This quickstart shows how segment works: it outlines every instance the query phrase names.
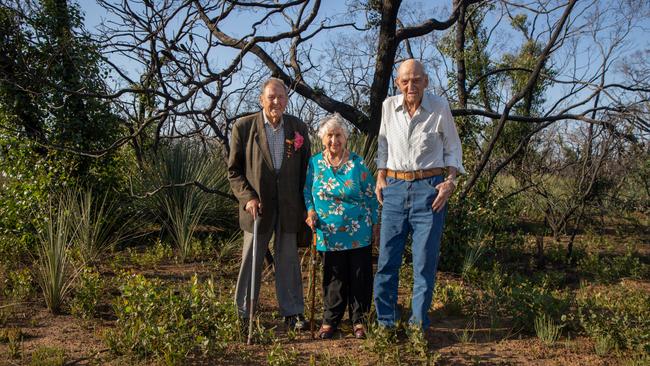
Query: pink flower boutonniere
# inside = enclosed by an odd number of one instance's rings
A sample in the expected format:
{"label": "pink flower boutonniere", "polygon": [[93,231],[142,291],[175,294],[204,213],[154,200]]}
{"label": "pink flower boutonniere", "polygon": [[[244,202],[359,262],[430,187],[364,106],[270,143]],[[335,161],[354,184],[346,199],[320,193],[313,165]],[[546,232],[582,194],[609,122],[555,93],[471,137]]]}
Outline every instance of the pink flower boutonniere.
{"label": "pink flower boutonniere", "polygon": [[303,145],[304,141],[304,137],[298,132],[296,132],[295,131],[293,144],[295,149],[296,150],[300,149]]}
{"label": "pink flower boutonniere", "polygon": [[286,139],[285,142],[287,146],[287,154],[288,158],[290,158],[295,150],[296,151],[297,151],[303,146],[304,142],[304,138],[299,132],[295,132],[294,134],[294,138],[292,139]]}

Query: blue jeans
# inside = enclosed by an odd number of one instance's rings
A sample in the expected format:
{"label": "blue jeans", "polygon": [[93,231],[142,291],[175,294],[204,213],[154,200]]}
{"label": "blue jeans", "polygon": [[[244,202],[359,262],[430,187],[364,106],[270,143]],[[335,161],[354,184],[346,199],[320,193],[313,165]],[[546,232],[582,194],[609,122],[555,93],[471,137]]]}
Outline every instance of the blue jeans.
{"label": "blue jeans", "polygon": [[438,192],[434,187],[443,181],[442,175],[410,182],[387,177],[387,186],[382,190],[383,200],[380,246],[377,270],[374,283],[374,295],[377,315],[379,324],[386,327],[394,327],[399,317],[397,309],[397,301],[399,273],[407,236],[412,230],[412,255],[413,277],[412,312],[409,323],[426,329],[429,325],[428,311],[431,304],[439,255],[440,243],[447,206],[440,212],[434,212],[431,206]]}

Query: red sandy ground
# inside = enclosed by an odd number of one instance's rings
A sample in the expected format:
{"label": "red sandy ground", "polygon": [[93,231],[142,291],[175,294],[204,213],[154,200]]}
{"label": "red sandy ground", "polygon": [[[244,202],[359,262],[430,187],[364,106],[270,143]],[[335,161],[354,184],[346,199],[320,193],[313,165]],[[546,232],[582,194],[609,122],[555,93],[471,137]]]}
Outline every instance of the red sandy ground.
{"label": "red sandy ground", "polygon": [[[595,354],[592,341],[584,337],[563,338],[552,347],[547,347],[534,336],[510,333],[509,329],[497,329],[496,333],[490,334],[490,329],[477,324],[471,342],[461,343],[458,336],[467,325],[468,318],[445,316],[439,309],[442,304],[434,304],[432,329],[427,336],[430,351],[440,355],[438,365],[617,365],[624,363],[625,355],[600,357]],[[82,320],[69,315],[51,315],[40,301],[24,304],[15,308],[7,323],[6,327],[19,327],[24,335],[21,351],[22,358],[9,360],[7,344],[0,344],[0,365],[14,365],[29,364],[30,356],[37,348],[44,346],[66,349],[67,365],[125,365],[134,364],[133,360],[118,357],[110,353],[103,341],[102,331],[113,326],[115,320],[110,310],[110,299],[117,294],[115,289],[105,294],[103,303],[99,309],[99,317],[88,321]],[[266,326],[276,326],[276,335],[287,349],[294,349],[298,354],[298,365],[308,365],[310,355],[328,353],[330,357],[345,356],[357,361],[361,365],[375,365],[378,358],[363,346],[366,341],[354,339],[349,326],[344,326],[333,340],[312,340],[308,331],[298,335],[290,342],[281,318],[272,318],[271,314],[277,309],[272,276],[267,271],[261,291],[259,311]],[[224,357],[217,360],[188,360],[187,364],[212,365],[267,365],[266,357],[271,345],[257,345],[247,346],[243,344],[231,344]],[[201,277],[209,277],[224,271],[213,264],[190,263],[185,265],[169,264],[156,266],[152,269],[135,270],[149,276],[153,276],[168,280],[187,281],[195,272]],[[227,284],[234,284],[234,275],[230,274],[218,281]],[[101,270],[103,276],[110,277],[115,275],[107,266]],[[140,365],[154,365],[153,360],[143,360]],[[641,289],[650,290],[648,283],[639,283]],[[438,277],[445,279],[445,273],[440,273]],[[401,300],[406,296],[400,294]]]}

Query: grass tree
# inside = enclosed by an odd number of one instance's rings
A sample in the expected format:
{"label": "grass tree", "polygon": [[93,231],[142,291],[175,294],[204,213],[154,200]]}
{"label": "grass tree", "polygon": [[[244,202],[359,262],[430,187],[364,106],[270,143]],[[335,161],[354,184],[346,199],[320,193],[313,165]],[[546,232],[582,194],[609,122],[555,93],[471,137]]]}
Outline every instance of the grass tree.
{"label": "grass tree", "polygon": [[44,225],[39,235],[38,257],[35,262],[36,279],[42,291],[48,309],[53,313],[59,312],[66,296],[71,288],[78,271],[72,260],[70,248],[77,233],[78,223],[70,217],[71,212],[70,208],[75,196],[69,191],[49,200]]}
{"label": "grass tree", "polygon": [[[153,195],[156,209],[156,214],[162,222],[163,226],[170,235],[175,246],[180,260],[185,261],[191,254],[193,236],[206,211],[216,198],[203,191],[199,186],[220,189],[227,185],[225,164],[211,149],[205,148],[198,142],[190,140],[188,141],[176,141],[162,147],[147,168],[144,175],[145,185],[151,191],[157,192]],[[223,205],[231,205],[230,199],[223,199]]]}
{"label": "grass tree", "polygon": [[98,197],[96,193],[90,188],[85,188],[81,189],[75,189],[73,194],[74,198],[71,203],[72,219],[77,221],[78,224],[77,233],[74,237],[74,245],[84,263],[91,264],[98,260],[105,251],[112,248],[124,239],[129,220],[123,221],[117,213],[117,206],[115,201],[110,201],[106,193],[102,196]]}

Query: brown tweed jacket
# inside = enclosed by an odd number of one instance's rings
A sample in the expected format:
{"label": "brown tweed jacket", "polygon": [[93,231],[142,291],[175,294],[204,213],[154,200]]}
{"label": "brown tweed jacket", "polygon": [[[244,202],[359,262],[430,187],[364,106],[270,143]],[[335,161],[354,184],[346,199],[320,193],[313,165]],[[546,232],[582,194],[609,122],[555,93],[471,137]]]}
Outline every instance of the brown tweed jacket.
{"label": "brown tweed jacket", "polygon": [[[231,134],[228,167],[228,176],[232,191],[239,201],[239,220],[241,229],[253,233],[253,217],[244,210],[247,201],[257,197],[262,205],[262,214],[259,228],[260,232],[267,232],[273,229],[272,224],[277,213],[282,232],[299,232],[305,217],[305,208],[302,194],[311,150],[307,126],[295,116],[284,114],[283,119],[285,135],[285,146],[282,165],[278,175],[275,171],[265,132],[263,115],[261,111],[255,114],[244,117],[234,123]],[[296,131],[304,137],[304,143],[298,150],[286,140],[294,140]]]}

